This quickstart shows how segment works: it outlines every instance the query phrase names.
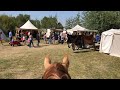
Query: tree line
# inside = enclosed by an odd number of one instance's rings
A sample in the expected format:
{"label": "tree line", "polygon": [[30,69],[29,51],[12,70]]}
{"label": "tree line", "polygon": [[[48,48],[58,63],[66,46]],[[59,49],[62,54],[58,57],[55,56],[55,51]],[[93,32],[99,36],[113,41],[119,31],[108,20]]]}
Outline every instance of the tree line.
{"label": "tree line", "polygon": [[63,25],[59,22],[58,23],[57,16],[52,16],[46,17],[46,16],[40,20],[35,19],[37,20],[32,20],[30,16],[30,15],[25,14],[23,15],[24,14],[19,14],[19,15],[15,17],[13,16],[4,15],[0,15],[0,29],[2,29],[5,34],[8,35],[8,33],[10,30],[14,33],[12,34],[15,34],[15,28],[18,27],[19,28],[20,27],[28,21],[26,20],[30,20],[33,25],[35,25],[38,29],[45,28],[43,29],[54,28],[58,28],[63,29]]}
{"label": "tree line", "polygon": [[[98,30],[99,33],[103,33],[101,32],[108,30],[112,28],[116,28],[114,29],[120,28],[120,11],[83,11],[82,14],[78,13],[75,17],[71,17],[66,19],[65,28],[68,29],[72,28],[76,25],[78,24],[79,25],[88,29],[93,30]],[[15,27],[19,27],[23,25],[27,20],[30,20],[36,27],[40,29],[42,28],[46,29],[51,28],[56,28],[63,29],[63,26],[61,22],[58,22],[58,18],[55,14],[55,16],[44,17],[40,20],[32,20],[30,16],[31,15],[23,14],[25,15],[21,14],[17,15],[19,16],[13,17],[15,16],[0,15],[0,29],[2,29],[6,35],[8,35],[8,31],[11,30],[12,30],[14,34],[15,32]]]}
{"label": "tree line", "polygon": [[119,29],[120,27],[120,11],[83,11],[81,17],[80,14],[77,14],[77,16],[73,18],[68,18],[66,21],[66,28],[71,28],[75,26],[77,24],[78,24],[88,29],[93,30],[99,30],[97,31],[101,34],[102,32],[113,28],[114,29]]}

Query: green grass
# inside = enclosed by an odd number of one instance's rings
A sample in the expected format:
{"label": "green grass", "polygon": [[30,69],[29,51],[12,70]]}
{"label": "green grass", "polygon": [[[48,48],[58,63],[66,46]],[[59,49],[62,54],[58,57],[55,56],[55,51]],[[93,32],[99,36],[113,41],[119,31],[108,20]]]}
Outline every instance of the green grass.
{"label": "green grass", "polygon": [[[4,43],[4,46],[0,45],[0,78],[3,79],[41,79],[42,76],[44,71],[44,67],[43,65],[44,59],[47,54],[50,54],[50,59],[51,57],[52,62],[57,61],[61,62],[65,53],[68,53],[69,55],[70,64],[69,68],[69,72],[72,79],[120,79],[120,58],[104,54],[97,51],[87,50],[80,50],[73,52],[71,48],[69,49],[67,46],[67,44],[61,45],[62,44],[56,45],[49,45],[43,44],[43,40],[41,43],[42,43],[40,47],[36,48],[29,48],[26,46],[18,46],[12,47],[7,44],[9,43]],[[35,40],[35,44],[36,46],[36,42]]]}

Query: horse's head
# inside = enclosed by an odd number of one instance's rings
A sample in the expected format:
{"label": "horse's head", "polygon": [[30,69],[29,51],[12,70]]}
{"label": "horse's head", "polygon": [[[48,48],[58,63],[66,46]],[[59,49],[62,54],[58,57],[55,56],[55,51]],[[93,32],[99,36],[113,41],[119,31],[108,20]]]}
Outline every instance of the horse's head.
{"label": "horse's head", "polygon": [[45,57],[44,63],[45,71],[43,76],[42,79],[71,79],[71,78],[68,72],[69,62],[68,57],[69,56],[65,55],[62,61],[62,63],[54,62],[56,63],[51,63],[51,61],[49,57],[49,55]]}

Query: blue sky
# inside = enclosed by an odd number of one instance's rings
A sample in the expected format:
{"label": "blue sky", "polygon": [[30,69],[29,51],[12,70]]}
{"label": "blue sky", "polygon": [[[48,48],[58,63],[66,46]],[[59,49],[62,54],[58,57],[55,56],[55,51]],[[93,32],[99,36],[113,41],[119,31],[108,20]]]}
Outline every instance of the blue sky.
{"label": "blue sky", "polygon": [[75,17],[78,12],[81,14],[83,12],[79,11],[0,11],[0,15],[4,14],[9,15],[16,16],[20,14],[27,14],[31,16],[31,19],[36,19],[40,20],[45,16],[51,16],[49,15],[55,16],[57,13],[58,21],[62,23],[64,27],[66,19],[70,18],[71,17]]}

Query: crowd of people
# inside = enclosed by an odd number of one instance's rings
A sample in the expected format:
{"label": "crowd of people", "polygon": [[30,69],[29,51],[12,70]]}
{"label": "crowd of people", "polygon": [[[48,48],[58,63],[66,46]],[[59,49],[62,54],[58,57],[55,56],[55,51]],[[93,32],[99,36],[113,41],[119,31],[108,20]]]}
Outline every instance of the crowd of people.
{"label": "crowd of people", "polygon": [[[23,32],[17,33],[16,34],[14,37],[11,31],[9,33],[9,42],[14,44],[14,42],[22,42],[25,46],[27,42],[28,43],[27,47],[28,45],[31,49],[32,45],[34,47],[35,46],[33,42],[33,33],[30,31]],[[39,46],[40,42],[40,34],[41,33],[37,32],[36,37],[37,42],[37,46]]]}
{"label": "crowd of people", "polygon": [[56,44],[56,40],[58,44],[59,43],[63,44],[67,39],[67,34],[62,32],[60,34],[54,33],[50,33],[50,35],[48,37],[46,33],[43,35],[44,43],[47,44]]}
{"label": "crowd of people", "polygon": [[[35,47],[33,40],[34,40],[33,37],[33,33],[30,31],[23,32],[17,33],[14,37],[11,30],[9,33],[9,38],[10,42],[12,42],[13,44],[14,41],[23,42],[23,43],[25,46],[27,42],[28,43],[27,47],[28,45],[31,49],[32,46]],[[62,44],[67,41],[68,37],[67,39],[67,31],[66,33],[60,32],[62,33],[50,33],[49,37],[48,35],[47,37],[47,33],[44,33],[43,37],[42,37],[44,41],[44,44],[54,44],[59,43],[60,44],[61,43]],[[39,32],[36,33],[37,46],[39,47],[40,45],[41,36]],[[95,38],[96,42],[100,42],[100,36],[98,33]],[[2,32],[0,32],[0,41],[3,46],[2,40],[2,36],[1,38]],[[16,38],[17,39],[14,38],[15,36]]]}

